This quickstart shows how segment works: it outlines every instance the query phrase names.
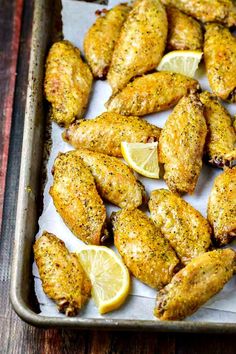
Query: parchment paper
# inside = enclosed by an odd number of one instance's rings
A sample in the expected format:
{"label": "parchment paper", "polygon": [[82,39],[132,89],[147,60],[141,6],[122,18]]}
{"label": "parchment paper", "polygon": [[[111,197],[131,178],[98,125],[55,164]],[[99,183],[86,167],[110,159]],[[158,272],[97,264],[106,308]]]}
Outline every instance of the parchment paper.
{"label": "parchment paper", "polygon": [[[44,192],[44,207],[43,212],[39,219],[39,231],[35,238],[40,236],[44,230],[53,233],[63,240],[70,251],[75,251],[84,246],[83,242],[77,239],[66,226],[54,207],[52,199],[48,192],[53,181],[51,171],[54,160],[59,152],[65,152],[73,149],[70,145],[64,142],[61,137],[62,129],[52,122],[52,148],[47,167],[47,182]],[[98,312],[92,298],[78,316],[85,318],[93,318],[138,319],[143,320],[154,319],[153,310],[155,303],[156,291],[143,284],[136,279],[132,278],[132,285],[129,298],[123,306],[118,310],[102,316]],[[95,13],[96,10],[105,8],[105,6],[96,4],[67,0],[62,0],[63,8],[62,13],[64,38],[69,40],[83,52],[83,39],[85,34],[96,18]],[[236,322],[236,277],[234,277],[224,288],[219,294],[214,297],[196,313],[187,319],[192,321],[227,322]],[[204,164],[194,196],[187,195],[183,197],[185,199],[206,217],[207,201],[214,179],[221,171],[205,165]],[[86,119],[94,118],[106,110],[104,104],[111,94],[111,90],[107,82],[103,81],[94,81],[93,92],[86,115]],[[55,303],[44,294],[38,272],[37,267],[34,262],[33,269],[33,273],[35,277],[35,291],[40,304],[41,314],[47,316],[65,316],[58,313]],[[144,185],[148,195],[153,189],[168,188],[163,180],[152,180],[139,176],[139,178]],[[164,123],[171,111],[167,111],[150,115],[145,117],[149,122],[163,128]],[[200,82],[202,89],[207,89],[211,91],[204,73],[204,68],[202,67],[198,70],[197,78]],[[106,204],[108,216],[113,211],[119,208]],[[235,105],[226,105],[232,114],[236,114],[236,109]],[[115,0],[111,0],[108,7],[112,7],[120,1]],[[236,248],[232,243],[230,246]]]}

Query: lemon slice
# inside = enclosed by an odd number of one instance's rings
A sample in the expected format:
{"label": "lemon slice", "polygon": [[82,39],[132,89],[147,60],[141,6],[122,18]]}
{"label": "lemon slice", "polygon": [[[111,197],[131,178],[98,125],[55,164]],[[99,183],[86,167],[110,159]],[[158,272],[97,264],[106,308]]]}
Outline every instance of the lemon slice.
{"label": "lemon slice", "polygon": [[101,314],[114,310],[121,306],[125,300],[129,292],[130,282],[130,277],[129,272],[119,256],[113,251],[107,247],[103,246],[88,246],[77,253],[81,264],[89,278],[92,284],[92,296],[97,306],[100,313]]}
{"label": "lemon slice", "polygon": [[146,177],[158,179],[159,177],[158,151],[157,150],[158,142],[148,143],[133,143],[121,142],[121,151],[124,158],[130,167],[140,174]]}
{"label": "lemon slice", "polygon": [[185,51],[174,51],[170,52],[164,56],[158,66],[157,70],[162,71],[169,71],[179,73],[193,78],[201,60],[202,56],[203,53],[199,51],[191,51],[187,50]]}

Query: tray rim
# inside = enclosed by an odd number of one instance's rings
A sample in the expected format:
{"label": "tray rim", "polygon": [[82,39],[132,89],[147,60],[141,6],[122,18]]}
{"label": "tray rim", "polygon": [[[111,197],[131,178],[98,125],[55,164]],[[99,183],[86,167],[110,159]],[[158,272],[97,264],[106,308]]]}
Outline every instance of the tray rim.
{"label": "tray rim", "polygon": [[28,143],[32,141],[33,133],[36,128],[32,114],[35,114],[35,103],[33,98],[34,90],[31,83],[32,79],[32,74],[36,65],[38,65],[37,58],[41,48],[39,44],[42,39],[38,34],[39,29],[46,31],[40,20],[45,12],[45,5],[47,0],[38,0],[34,2],[33,24],[30,56],[27,93],[26,98],[25,122],[24,127],[19,184],[19,191],[17,203],[16,223],[14,239],[14,244],[13,257],[11,271],[11,277],[10,298],[13,308],[20,318],[27,323],[37,327],[54,327],[69,328],[92,329],[115,330],[138,330],[168,332],[190,332],[195,333],[199,332],[218,333],[236,333],[236,323],[207,322],[203,321],[198,322],[182,321],[132,320],[106,319],[107,318],[97,319],[90,318],[86,319],[76,317],[72,318],[50,317],[40,315],[32,311],[23,300],[20,290],[21,285],[19,279],[22,279],[23,267],[18,266],[20,262],[24,262],[21,258],[24,246],[27,241],[25,235],[25,231],[27,219],[27,208],[29,204],[29,197],[28,192],[25,188],[30,177],[31,170],[28,163],[32,155],[32,145]]}

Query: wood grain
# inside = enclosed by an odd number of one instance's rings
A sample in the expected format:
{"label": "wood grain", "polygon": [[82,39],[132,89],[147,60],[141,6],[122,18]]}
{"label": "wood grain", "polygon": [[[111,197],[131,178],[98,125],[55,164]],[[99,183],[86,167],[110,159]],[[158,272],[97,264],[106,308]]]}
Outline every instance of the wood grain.
{"label": "wood grain", "polygon": [[[1,128],[5,127],[2,132],[0,149],[1,173],[0,177],[1,189],[6,170],[7,149],[3,150],[3,142],[8,144],[9,138],[9,130],[11,124],[11,139],[9,151],[10,158],[8,164],[2,231],[0,238],[0,354],[89,354],[175,354],[193,354],[198,353],[205,354],[236,353],[236,346],[233,336],[180,334],[178,335],[161,333],[131,332],[119,332],[77,331],[57,329],[39,329],[28,325],[20,320],[12,309],[9,300],[9,278],[14,230],[21,147],[24,121],[25,96],[27,84],[27,76],[32,24],[33,0],[25,0],[22,14],[22,0],[0,0],[0,44],[1,48],[9,48],[2,42],[9,38],[17,40],[20,33],[16,34],[16,28],[20,28],[20,19],[22,18],[19,53],[17,71],[18,72],[14,97],[14,106],[12,105],[14,89],[13,71],[12,61],[4,59],[4,65],[0,60],[1,74],[4,73],[4,80],[0,79],[0,89],[1,99],[9,94],[10,100],[0,107]],[[16,66],[18,46],[16,42],[8,51],[9,58],[13,58]],[[2,34],[2,28],[10,32]]]}

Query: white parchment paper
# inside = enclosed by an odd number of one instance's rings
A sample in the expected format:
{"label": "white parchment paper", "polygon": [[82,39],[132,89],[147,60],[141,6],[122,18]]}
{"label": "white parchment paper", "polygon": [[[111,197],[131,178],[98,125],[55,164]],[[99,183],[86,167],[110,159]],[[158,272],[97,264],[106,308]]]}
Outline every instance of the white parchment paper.
{"label": "white parchment paper", "polygon": [[[72,234],[56,211],[51,197],[48,192],[53,180],[51,173],[54,160],[59,152],[64,152],[74,149],[62,140],[61,134],[63,130],[54,123],[52,123],[52,148],[47,167],[47,182],[44,192],[44,207],[43,212],[39,219],[39,231],[36,237],[40,236],[44,230],[53,233],[63,240],[70,251],[75,251],[84,246],[83,242],[79,240]],[[102,316],[98,312],[92,298],[80,313],[79,316],[85,318],[93,318],[138,319],[143,320],[154,319],[153,310],[155,303],[156,291],[143,284],[136,279],[132,278],[132,285],[129,298],[123,306],[118,310]],[[89,3],[70,0],[62,0],[63,7],[62,14],[64,38],[69,40],[83,52],[83,39],[86,32],[96,19],[95,11],[107,6]],[[227,322],[236,322],[236,277],[234,277],[224,288],[219,294],[215,296],[192,316],[188,319],[192,321]],[[214,179],[221,171],[204,165],[194,195],[187,195],[183,197],[205,216],[208,198]],[[111,94],[111,90],[107,82],[103,81],[94,81],[93,92],[86,115],[87,119],[94,118],[105,111],[104,103],[106,102]],[[44,294],[36,265],[34,262],[33,269],[33,273],[35,277],[35,291],[40,304],[41,314],[47,316],[56,316],[60,317],[65,315],[59,314],[54,303]],[[147,179],[139,176],[148,194],[154,189],[167,188],[165,181]],[[149,122],[162,128],[171,111],[167,111],[145,117]],[[198,70],[197,78],[200,82],[202,89],[210,89],[204,73],[204,68],[202,67]],[[226,105],[231,114],[236,114],[236,105]],[[108,216],[113,211],[119,208],[106,204]],[[115,0],[111,0],[108,7],[112,7],[120,1]],[[236,248],[232,243],[230,246]]]}

